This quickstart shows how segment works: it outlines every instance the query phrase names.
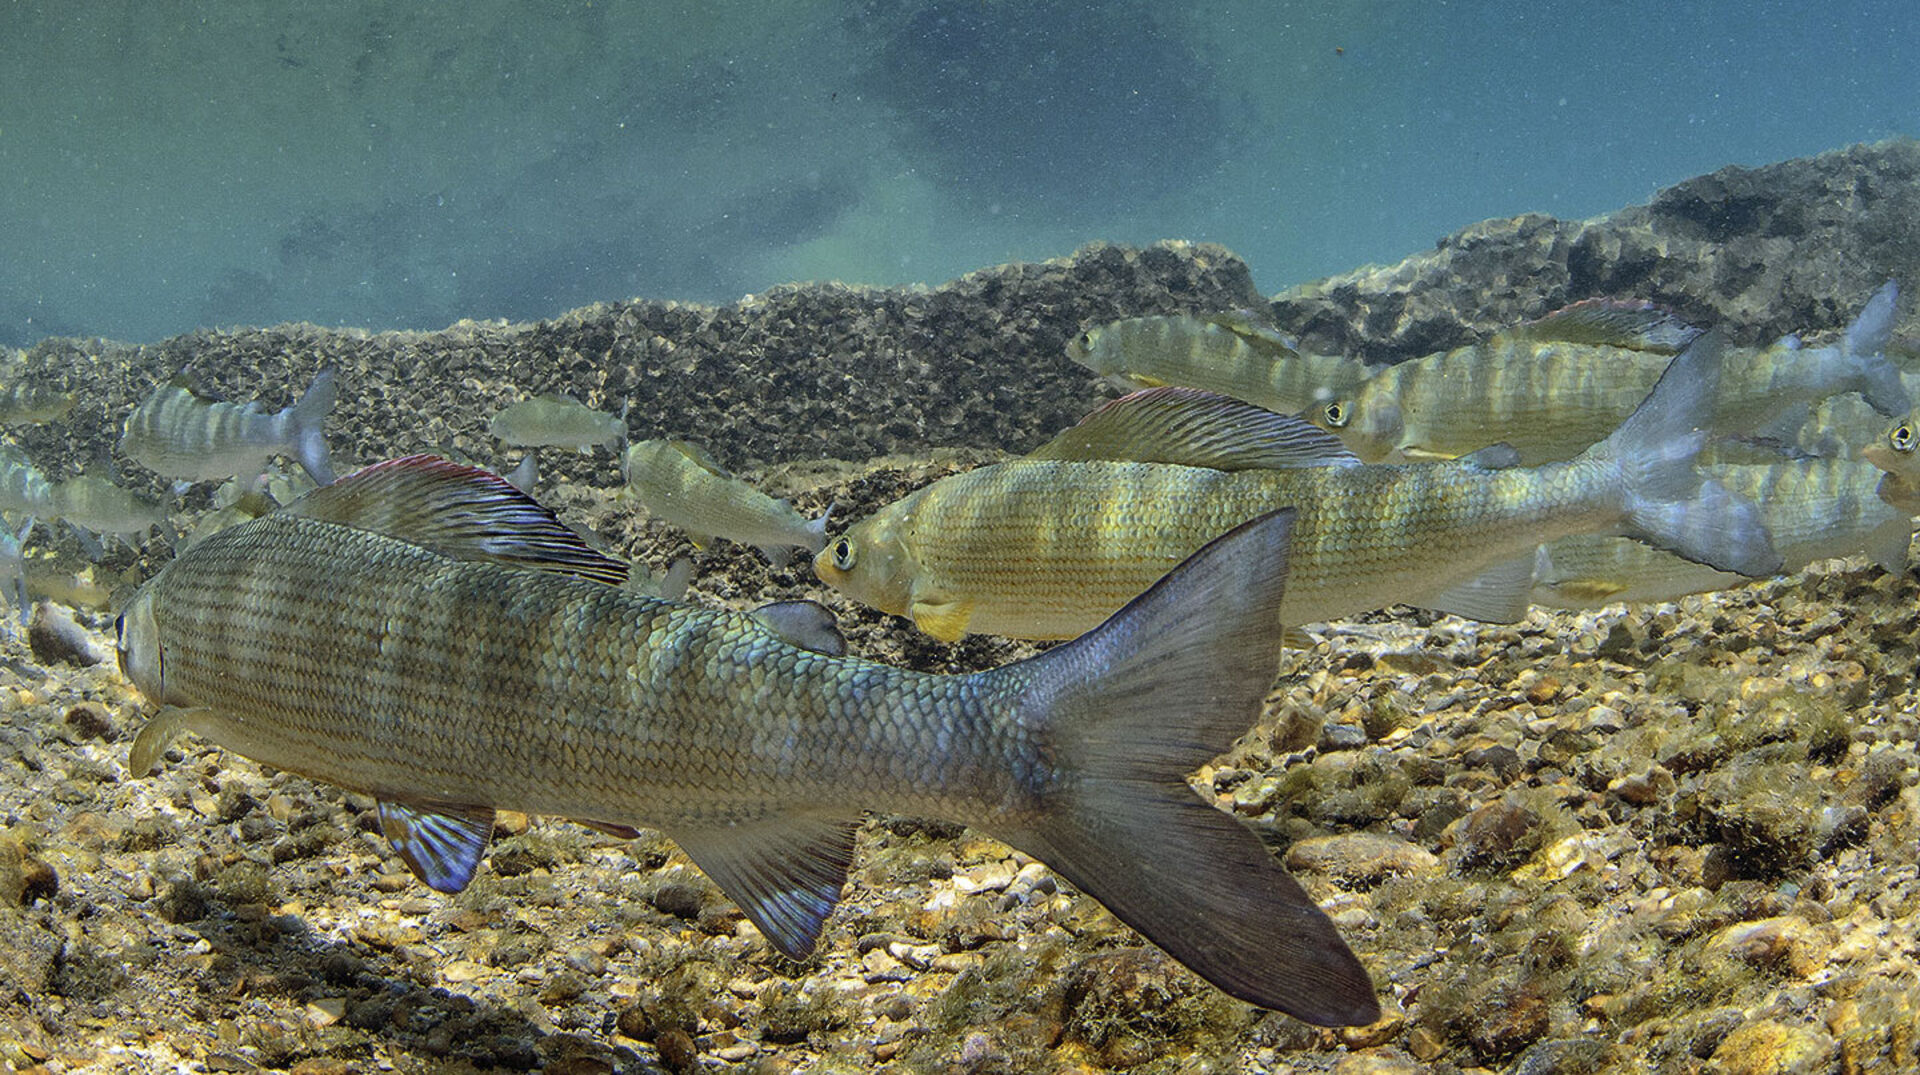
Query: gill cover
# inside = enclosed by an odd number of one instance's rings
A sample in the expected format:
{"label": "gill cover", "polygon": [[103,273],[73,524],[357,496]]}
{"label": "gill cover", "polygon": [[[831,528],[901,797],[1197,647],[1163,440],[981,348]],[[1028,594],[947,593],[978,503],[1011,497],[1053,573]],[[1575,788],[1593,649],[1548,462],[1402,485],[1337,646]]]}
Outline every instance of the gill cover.
{"label": "gill cover", "polygon": [[150,701],[159,704],[167,703],[164,654],[154,616],[152,593],[142,591],[116,620],[116,646],[118,663],[121,671]]}

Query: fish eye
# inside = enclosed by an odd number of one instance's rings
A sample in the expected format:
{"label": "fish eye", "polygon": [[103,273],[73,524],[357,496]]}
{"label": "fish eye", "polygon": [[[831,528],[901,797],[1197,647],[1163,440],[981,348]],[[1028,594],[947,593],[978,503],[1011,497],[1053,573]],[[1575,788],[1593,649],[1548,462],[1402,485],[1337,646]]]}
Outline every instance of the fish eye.
{"label": "fish eye", "polygon": [[1334,401],[1327,404],[1324,410],[1324,416],[1329,426],[1333,428],[1342,428],[1347,425],[1350,416],[1348,404],[1344,401]]}
{"label": "fish eye", "polygon": [[833,565],[836,570],[844,572],[851,571],[855,562],[855,550],[851,542],[845,537],[841,537],[836,542],[833,548]]}
{"label": "fish eye", "polygon": [[1912,452],[1915,448],[1915,431],[1912,423],[1904,422],[1896,426],[1889,435],[1891,446],[1894,450],[1904,453]]}

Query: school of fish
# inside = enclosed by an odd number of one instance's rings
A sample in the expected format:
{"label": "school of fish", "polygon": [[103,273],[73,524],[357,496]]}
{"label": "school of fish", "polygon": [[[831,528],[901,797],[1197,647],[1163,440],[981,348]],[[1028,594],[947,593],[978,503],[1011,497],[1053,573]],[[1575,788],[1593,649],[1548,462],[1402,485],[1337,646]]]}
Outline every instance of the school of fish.
{"label": "school of fish", "polygon": [[[323,429],[341,386],[326,368],[283,410],[213,398],[180,377],[159,385],[123,420],[120,455],[177,485],[228,479],[181,538],[171,509],[92,473],[50,480],[18,446],[0,439],[0,590],[23,618],[35,521],[63,521],[96,559],[101,534],[135,542],[158,529],[175,553],[122,607],[117,638],[122,671],[155,708],[130,750],[129,771],[145,776],[186,732],[271,765],[371,795],[393,851],[429,887],[459,892],[481,867],[499,809],[554,815],[624,836],[648,826],[671,836],[784,955],[806,957],[843,892],[864,812],[905,812],[974,826],[1041,860],[1229,995],[1327,1026],[1366,1024],[1381,1012],[1367,971],[1328,919],[1250,830],[1190,792],[1184,778],[1256,723],[1287,644],[1309,626],[1401,603],[1506,623],[1535,607],[1668,600],[1851,555],[1903,570],[1920,502],[1920,449],[1906,375],[1887,357],[1898,289],[1889,282],[1834,345],[1737,348],[1649,303],[1589,300],[1465,347],[1377,369],[1349,356],[1311,354],[1244,311],[1089,324],[1067,344],[1067,356],[1128,391],[1030,454],[935,480],[828,537],[829,513],[810,518],[725,471],[703,448],[662,437],[629,439],[636,421],[554,393],[493,414],[486,433],[525,452],[510,478],[430,455],[377,463],[336,480]],[[759,547],[778,569],[804,548],[821,582],[945,641],[976,633],[1069,641],[1033,659],[969,676],[911,672],[850,656],[827,609],[805,600],[736,611],[684,603],[685,561],[660,586],[563,525],[534,499],[536,447],[619,450],[626,493],[704,550],[718,537]],[[74,406],[71,394],[0,385],[0,425],[60,421]]]}

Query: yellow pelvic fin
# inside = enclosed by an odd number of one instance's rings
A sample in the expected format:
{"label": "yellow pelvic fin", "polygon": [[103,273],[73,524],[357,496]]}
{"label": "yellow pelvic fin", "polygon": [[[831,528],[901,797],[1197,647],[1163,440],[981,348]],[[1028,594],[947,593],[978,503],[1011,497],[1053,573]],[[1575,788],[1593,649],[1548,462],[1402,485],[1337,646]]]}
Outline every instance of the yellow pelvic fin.
{"label": "yellow pelvic fin", "polygon": [[1553,589],[1568,599],[1586,602],[1601,603],[1626,590],[1627,585],[1619,581],[1600,578],[1581,578],[1566,580],[1552,584]]}
{"label": "yellow pelvic fin", "polygon": [[952,642],[959,640],[966,632],[971,616],[971,605],[949,600],[936,602],[916,599],[910,607],[910,616],[919,630],[939,641]]}
{"label": "yellow pelvic fin", "polygon": [[1453,460],[1458,457],[1456,453],[1439,452],[1419,446],[1402,446],[1398,450],[1401,457],[1410,462],[1437,462]]}

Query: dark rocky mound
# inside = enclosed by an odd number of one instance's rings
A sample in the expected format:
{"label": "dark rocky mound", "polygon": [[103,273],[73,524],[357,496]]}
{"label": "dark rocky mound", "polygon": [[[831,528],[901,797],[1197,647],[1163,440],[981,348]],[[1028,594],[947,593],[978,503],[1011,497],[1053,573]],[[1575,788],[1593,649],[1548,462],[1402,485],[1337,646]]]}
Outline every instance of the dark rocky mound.
{"label": "dark rocky mound", "polygon": [[1564,221],[1537,213],[1476,224],[1440,240],[1435,249],[1390,267],[1370,267],[1291,289],[1273,298],[1272,311],[1281,326],[1301,334],[1310,350],[1395,361],[1469,343],[1503,326],[1594,296],[1637,297],[1665,303],[1699,324],[1724,326],[1735,343],[1753,344],[1793,333],[1844,327],[1873,290],[1890,277],[1910,288],[1920,285],[1920,141],[1899,139],[1756,168],[1728,167],[1660,191],[1650,203],[1590,221]]}
{"label": "dark rocky mound", "polygon": [[[1098,398],[1090,375],[1064,358],[1063,345],[1082,323],[1149,312],[1243,308],[1261,301],[1244,263],[1217,246],[1164,242],[1141,250],[1095,244],[1064,260],[993,267],[935,288],[862,288],[833,284],[784,287],[723,307],[637,300],[595,305],[539,323],[462,322],[442,331],[371,333],[303,325],[198,332],[143,346],[70,339],[45,340],[28,354],[25,375],[78,391],[81,401],[67,424],[24,431],[25,447],[42,466],[107,458],[124,417],[156,383],[184,370],[218,397],[282,404],[325,365],[341,371],[341,393],[328,434],[338,461],[364,462],[450,443],[485,460],[497,449],[484,433],[492,412],[531,393],[562,392],[612,412],[630,403],[629,428],[634,439],[672,435],[706,444],[730,467],[820,458],[856,459],[942,447],[1023,451],[1082,415]],[[617,484],[609,455],[569,458],[547,453],[559,474]]]}

